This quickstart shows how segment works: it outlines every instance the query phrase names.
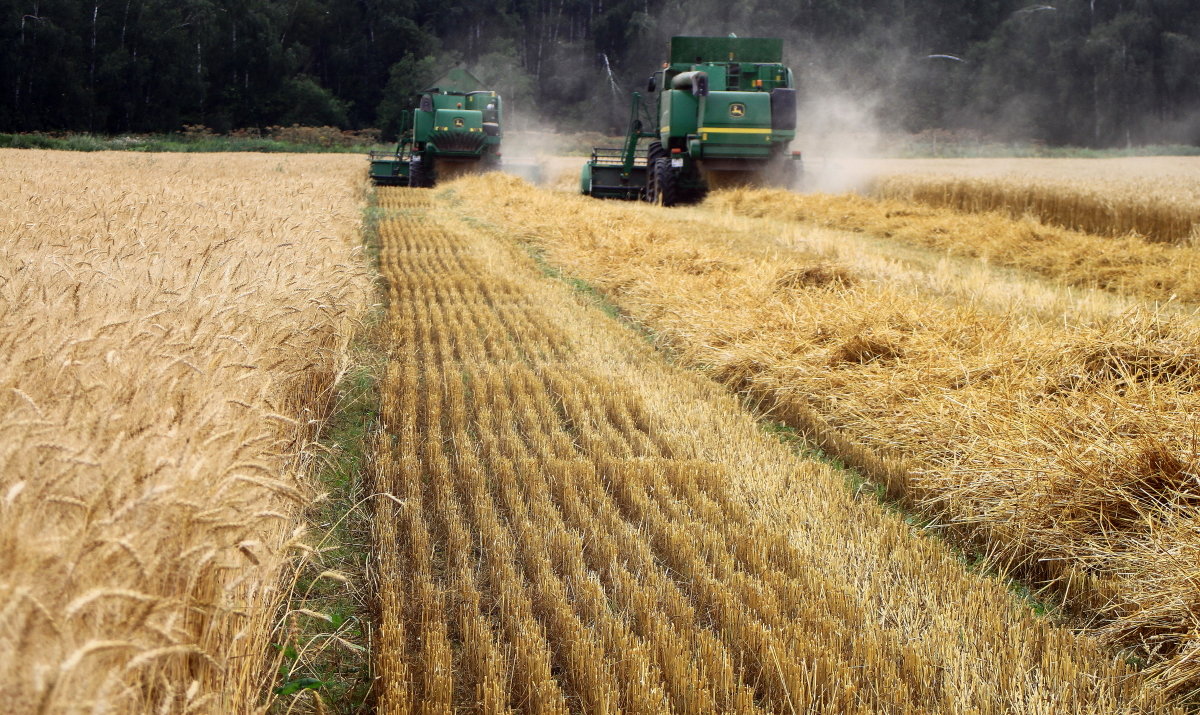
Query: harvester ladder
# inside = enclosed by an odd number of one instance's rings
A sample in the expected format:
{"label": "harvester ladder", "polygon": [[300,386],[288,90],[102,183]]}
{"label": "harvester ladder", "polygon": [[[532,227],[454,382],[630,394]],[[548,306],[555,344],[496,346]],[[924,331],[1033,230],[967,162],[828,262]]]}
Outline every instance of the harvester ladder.
{"label": "harvester ladder", "polygon": [[[642,94],[638,92],[633,92],[632,97],[629,129],[626,137],[622,155],[622,178],[628,180],[632,173],[635,163],[638,142],[643,138],[652,138],[658,135],[656,131],[644,131],[643,119],[638,115],[643,114]],[[655,122],[650,121],[651,128],[656,129]]]}

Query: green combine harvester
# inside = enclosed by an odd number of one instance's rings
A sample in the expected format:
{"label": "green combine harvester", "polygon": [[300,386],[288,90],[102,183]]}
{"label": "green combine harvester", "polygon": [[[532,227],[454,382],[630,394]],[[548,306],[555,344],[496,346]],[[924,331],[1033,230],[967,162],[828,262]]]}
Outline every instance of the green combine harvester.
{"label": "green combine harvester", "polygon": [[796,129],[796,94],[792,71],[782,63],[782,39],[678,36],[670,40],[670,62],[650,78],[648,92],[657,98],[644,102],[641,93],[633,92],[630,122],[623,148],[595,148],[581,175],[581,193],[595,197],[650,201],[665,206],[700,201],[711,187],[746,183],[790,186],[799,170],[799,154],[787,151]]}
{"label": "green combine harvester", "polygon": [[485,171],[497,167],[500,160],[502,113],[501,97],[494,91],[482,89],[481,83],[467,71],[453,68],[421,95],[416,109],[402,111],[400,140],[395,152],[370,152],[370,171],[373,181],[379,185],[433,187],[440,174],[451,174],[474,170]]}

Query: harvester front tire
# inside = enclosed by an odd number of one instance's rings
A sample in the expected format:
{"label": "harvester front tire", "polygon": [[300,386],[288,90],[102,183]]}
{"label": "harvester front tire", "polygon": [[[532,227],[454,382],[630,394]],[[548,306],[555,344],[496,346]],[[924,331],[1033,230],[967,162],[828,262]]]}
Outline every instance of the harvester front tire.
{"label": "harvester front tire", "polygon": [[658,159],[667,156],[666,152],[659,141],[654,141],[649,144],[647,151],[647,168],[646,185],[644,188],[644,199],[654,203],[657,199],[656,178],[656,164]]}
{"label": "harvester front tire", "polygon": [[421,188],[431,186],[430,176],[428,170],[424,162],[419,159],[413,159],[410,165],[409,183],[410,187]]}
{"label": "harvester front tire", "polygon": [[673,168],[669,157],[664,156],[657,159],[653,165],[653,180],[654,190],[652,195],[654,204],[667,207],[675,206],[678,200],[678,175]]}

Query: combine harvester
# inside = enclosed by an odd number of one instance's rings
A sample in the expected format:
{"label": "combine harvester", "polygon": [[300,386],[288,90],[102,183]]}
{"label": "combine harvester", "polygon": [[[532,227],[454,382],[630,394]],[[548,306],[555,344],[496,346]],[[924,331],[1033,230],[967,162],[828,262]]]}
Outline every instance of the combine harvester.
{"label": "combine harvester", "polygon": [[502,102],[496,91],[482,89],[481,83],[467,71],[455,68],[449,71],[430,88],[422,92],[417,109],[402,111],[400,140],[395,152],[370,152],[370,174],[377,185],[433,187],[440,174],[454,175],[469,171],[486,171],[498,168],[500,157]]}
{"label": "combine harvester", "polygon": [[[655,111],[639,92],[633,93],[629,128],[622,148],[595,148],[581,175],[581,193],[599,198],[640,199],[666,206],[701,201],[710,187],[741,184],[790,186],[796,177],[800,155],[787,151],[796,129],[796,96],[792,71],[782,63],[782,39],[678,36],[670,39],[670,62],[650,78],[647,92],[656,94]],[[638,147],[641,139],[651,139],[644,148]]]}

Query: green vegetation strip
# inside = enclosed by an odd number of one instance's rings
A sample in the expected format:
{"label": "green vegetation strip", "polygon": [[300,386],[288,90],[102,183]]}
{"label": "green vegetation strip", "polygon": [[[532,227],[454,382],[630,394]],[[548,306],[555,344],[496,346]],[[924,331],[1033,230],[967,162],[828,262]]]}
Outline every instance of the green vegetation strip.
{"label": "green vegetation strip", "polygon": [[[374,621],[369,584],[371,510],[365,477],[371,436],[378,422],[380,397],[377,385],[385,363],[381,329],[384,312],[378,305],[359,328],[351,347],[351,365],[338,383],[335,408],[314,450],[322,463],[315,477],[321,494],[308,511],[309,546],[294,577],[277,653],[271,654],[280,664],[273,690],[272,712],[360,713],[370,710],[373,675],[370,651]],[[372,196],[363,220],[363,242],[370,267],[378,268],[378,224],[382,214]]]}
{"label": "green vegetation strip", "polygon": [[90,152],[99,151],[178,152],[247,152],[270,153],[365,153],[371,150],[391,150],[395,145],[369,144],[342,145],[334,143],[326,144],[316,139],[310,142],[283,141],[265,137],[243,137],[220,135],[189,137],[179,134],[105,136],[90,134],[74,134],[56,135],[40,133],[0,133],[0,148],[25,149],[41,149]]}

